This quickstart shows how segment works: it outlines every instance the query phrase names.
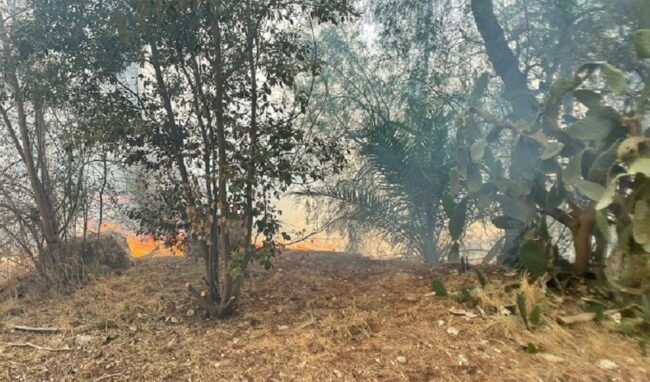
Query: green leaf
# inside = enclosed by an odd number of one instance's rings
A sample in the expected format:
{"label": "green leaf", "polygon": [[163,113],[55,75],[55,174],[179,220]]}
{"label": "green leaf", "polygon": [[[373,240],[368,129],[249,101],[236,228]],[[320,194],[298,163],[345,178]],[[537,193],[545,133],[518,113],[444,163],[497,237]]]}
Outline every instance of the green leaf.
{"label": "green leaf", "polygon": [[475,268],[474,269],[480,284],[482,288],[485,288],[486,284],[487,286],[487,281],[485,277],[481,271],[479,269]]}
{"label": "green leaf", "polygon": [[527,312],[526,305],[526,298],[524,294],[520,292],[517,296],[517,303],[518,311],[521,317],[524,322],[527,329],[530,329]]}
{"label": "green leaf", "polygon": [[633,223],[633,235],[635,242],[643,246],[644,246],[650,242],[650,229],[647,228],[650,227],[650,205],[647,201],[643,200],[638,200],[635,205],[634,212]]}
{"label": "green leaf", "polygon": [[458,195],[460,191],[461,186],[460,185],[460,181],[459,172],[457,168],[453,168],[450,173],[449,189],[451,194],[454,195]]}
{"label": "green leaf", "polygon": [[460,248],[458,242],[454,242],[450,248],[449,252],[448,253],[448,262],[451,263],[460,263]]}
{"label": "green leaf", "polygon": [[614,129],[614,125],[611,120],[594,116],[589,116],[576,122],[567,129],[567,133],[574,138],[583,141],[599,141],[608,137]]}
{"label": "green leaf", "polygon": [[488,143],[486,139],[480,139],[471,146],[470,155],[471,153],[471,159],[473,162],[477,162],[482,160],[483,159],[485,155],[486,149],[488,147]]}
{"label": "green leaf", "polygon": [[457,161],[456,168],[458,172],[458,175],[462,178],[466,178],[467,176],[468,167],[469,163],[469,152],[465,149],[459,149],[457,152]]}
{"label": "green leaf", "polygon": [[453,198],[450,194],[446,193],[445,193],[442,199],[442,206],[444,211],[447,218],[451,218],[452,215],[456,204],[453,199]]}
{"label": "green leaf", "polygon": [[582,194],[594,201],[600,201],[603,196],[605,192],[605,188],[601,185],[593,182],[583,180],[579,180],[574,183],[575,188]]}
{"label": "green leaf", "polygon": [[628,161],[636,159],[639,155],[641,145],[650,142],[650,138],[642,137],[629,137],[622,142],[619,147],[617,151],[617,155],[619,159],[627,162]]}
{"label": "green leaf", "polygon": [[602,95],[593,91],[584,89],[578,89],[573,92],[574,97],[581,103],[589,109],[597,109],[601,107]]}
{"label": "green leaf", "polygon": [[617,151],[621,141],[619,140],[613,144],[606,150],[600,153],[589,170],[588,179],[590,181],[598,183],[602,183],[606,181],[609,171],[615,162],[617,158]]}
{"label": "green leaf", "polygon": [[640,158],[635,161],[634,161],[630,167],[629,172],[629,173],[634,174],[643,174],[650,177],[650,158]]}
{"label": "green leaf", "polygon": [[505,237],[501,237],[492,247],[488,252],[484,258],[482,262],[484,263],[482,264],[488,264],[501,253],[502,248],[505,241]]}
{"label": "green leaf", "polygon": [[623,71],[608,63],[604,63],[603,67],[609,88],[616,95],[620,95],[624,93],[626,88],[626,84],[625,75]]}
{"label": "green leaf", "polygon": [[561,153],[561,152],[565,146],[563,143],[559,142],[551,142],[546,145],[542,154],[541,157],[542,160],[547,160],[552,158],[556,156]]}
{"label": "green leaf", "polygon": [[606,208],[610,206],[614,201],[618,187],[618,180],[627,174],[620,174],[610,181],[604,191],[601,197],[596,205],[596,210],[601,210]]}
{"label": "green leaf", "polygon": [[641,7],[639,11],[639,28],[642,29],[650,29],[650,0],[642,0]]}
{"label": "green leaf", "polygon": [[474,297],[471,292],[467,289],[463,289],[458,292],[458,293],[455,298],[457,302],[462,303],[464,303],[468,301],[472,301],[473,303],[477,303]]}
{"label": "green leaf", "polygon": [[532,310],[529,316],[529,322],[533,325],[531,326],[536,327],[540,325],[541,321],[541,309],[539,305],[535,305]]}
{"label": "green leaf", "polygon": [[532,276],[536,278],[540,277],[546,273],[548,260],[547,252],[534,240],[526,240],[519,249],[519,260],[522,265]]}
{"label": "green leaf", "polygon": [[603,237],[604,237],[609,243],[611,239],[610,234],[610,229],[609,225],[608,220],[605,214],[602,210],[598,210],[596,213],[596,226]]}
{"label": "green leaf", "polygon": [[452,216],[449,222],[449,231],[451,238],[455,241],[459,240],[464,230],[466,218],[467,203],[467,199],[463,199],[462,201],[455,206]]}
{"label": "green leaf", "polygon": [[582,151],[570,158],[569,162],[562,172],[562,177],[564,182],[568,185],[573,185],[577,180],[581,179],[582,175],[582,162],[584,151]]}
{"label": "green leaf", "polygon": [[566,93],[570,91],[573,86],[573,81],[564,77],[560,77],[552,83],[551,87],[549,91],[552,97],[563,97]]}
{"label": "green leaf", "polygon": [[537,236],[537,238],[541,239],[545,241],[550,240],[550,235],[549,233],[547,221],[545,216],[542,216],[537,226],[535,231]]}
{"label": "green leaf", "polygon": [[441,280],[434,278],[431,282],[431,290],[436,293],[437,296],[443,297],[447,297],[448,293],[446,288],[444,284]]}
{"label": "green leaf", "polygon": [[524,181],[517,182],[509,180],[504,180],[506,186],[506,190],[507,194],[516,197],[521,197],[529,195],[532,190],[532,186],[530,182]]}
{"label": "green leaf", "polygon": [[473,165],[468,167],[467,182],[467,188],[470,193],[476,193],[480,191],[482,186],[482,176],[478,167]]}
{"label": "green leaf", "polygon": [[645,59],[650,58],[650,29],[642,29],[637,31],[634,35],[634,42],[635,48],[637,55],[640,59]]}
{"label": "green leaf", "polygon": [[518,220],[510,217],[504,216],[493,218],[492,222],[494,226],[500,229],[506,230],[523,228],[525,226],[524,222]]}
{"label": "green leaf", "polygon": [[538,348],[534,343],[530,342],[529,342],[526,347],[526,351],[530,354],[535,354],[539,353],[539,349]]}

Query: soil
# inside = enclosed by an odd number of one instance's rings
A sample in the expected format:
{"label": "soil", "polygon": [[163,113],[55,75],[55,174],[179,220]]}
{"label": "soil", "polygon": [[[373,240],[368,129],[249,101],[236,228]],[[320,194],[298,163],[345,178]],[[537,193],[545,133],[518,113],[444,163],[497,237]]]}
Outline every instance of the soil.
{"label": "soil", "polygon": [[[450,291],[477,284],[474,272],[460,274],[453,268],[431,269],[421,265],[394,260],[374,260],[351,254],[290,252],[279,255],[272,270],[253,269],[233,316],[222,320],[207,319],[184,287],[186,282],[201,286],[202,263],[186,258],[148,258],[139,260],[126,272],[97,281],[71,295],[43,299],[7,300],[0,307],[0,380],[5,381],[496,381],[650,381],[650,360],[642,356],[637,342],[589,321],[565,329],[547,318],[535,331],[528,331],[517,316],[482,315],[480,309],[464,307],[450,299],[431,295],[429,287],[432,276],[442,279]],[[515,282],[521,278],[496,268],[482,269],[488,281]],[[574,297],[558,298],[554,311],[567,314],[579,311]],[[61,328],[60,333],[40,334],[12,330],[15,325]],[[524,348],[533,342],[541,353],[531,355]]]}

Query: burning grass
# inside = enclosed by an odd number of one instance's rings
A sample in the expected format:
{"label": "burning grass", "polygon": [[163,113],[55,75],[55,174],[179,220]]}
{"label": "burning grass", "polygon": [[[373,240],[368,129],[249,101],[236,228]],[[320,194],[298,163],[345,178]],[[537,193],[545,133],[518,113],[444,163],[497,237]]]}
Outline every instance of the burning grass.
{"label": "burning grass", "polygon": [[167,256],[184,256],[183,245],[184,240],[181,234],[177,237],[174,244],[170,245],[163,240],[157,239],[150,235],[139,235],[127,228],[121,225],[112,223],[103,223],[101,230],[103,232],[112,232],[125,236],[131,256],[135,257],[154,256],[162,257]]}
{"label": "burning grass", "polygon": [[[450,308],[459,309],[458,302],[433,296],[429,292],[429,283],[432,276],[442,279],[451,291],[476,285],[476,276],[471,273],[458,275],[453,269],[430,270],[421,266],[400,261],[378,261],[346,254],[285,253],[276,259],[275,268],[270,272],[254,269],[238,306],[239,314],[223,321],[206,320],[182,285],[186,282],[200,285],[202,265],[188,258],[148,258],[137,260],[132,269],[80,290],[72,297],[18,304],[20,310],[9,313],[4,303],[0,309],[4,329],[0,329],[0,364],[7,365],[0,373],[0,380],[39,380],[170,381],[186,380],[201,381],[295,381],[362,380],[366,381],[497,380],[649,380],[650,371],[636,344],[593,323],[580,324],[568,329],[555,324],[553,315],[578,311],[576,304],[571,298],[548,301],[551,311],[536,330],[527,332],[518,316],[467,317],[450,314]],[[53,336],[14,332],[8,329],[17,324],[61,327],[64,331]],[[521,283],[520,276],[506,276],[501,269],[491,268],[484,271],[493,286]],[[56,353],[35,349],[5,347],[10,342],[27,342],[54,348],[70,346],[73,351]],[[542,295],[534,284],[526,293],[531,302],[544,303]],[[500,297],[494,294],[492,305],[512,304],[512,295]],[[539,346],[541,354],[529,354],[521,346],[531,341]],[[87,346],[75,346],[75,336],[91,336],[92,340]],[[614,363],[617,368],[605,369],[598,363],[606,359]]]}

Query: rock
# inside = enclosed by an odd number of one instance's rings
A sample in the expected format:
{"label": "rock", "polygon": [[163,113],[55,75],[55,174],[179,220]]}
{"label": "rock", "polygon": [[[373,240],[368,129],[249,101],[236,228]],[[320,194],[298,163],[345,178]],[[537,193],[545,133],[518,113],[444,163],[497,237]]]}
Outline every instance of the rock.
{"label": "rock", "polygon": [[280,325],[279,327],[278,325],[278,330],[283,331],[285,331],[289,329],[289,326],[287,325]]}
{"label": "rock", "polygon": [[340,370],[336,369],[332,369],[334,370],[332,371],[334,375],[338,378],[343,378],[343,374]]}
{"label": "rock", "polygon": [[438,320],[438,326],[441,327],[445,325],[445,324],[444,320]]}
{"label": "rock", "polygon": [[453,327],[449,327],[448,329],[447,327],[447,333],[452,336],[457,336],[459,334],[459,330],[457,328]]}
{"label": "rock", "polygon": [[469,361],[466,356],[461,354],[458,358],[458,364],[461,366],[467,366],[469,365]]}
{"label": "rock", "polygon": [[622,316],[620,312],[615,312],[617,313],[614,313],[610,316],[612,320],[613,320],[615,324],[620,325],[622,321]]}
{"label": "rock", "polygon": [[406,358],[403,356],[399,356],[396,358],[396,362],[402,364],[406,363]]}
{"label": "rock", "polygon": [[605,370],[614,370],[619,368],[619,366],[614,362],[608,359],[601,359],[598,363],[599,367]]}
{"label": "rock", "polygon": [[94,341],[94,337],[89,335],[84,335],[78,334],[80,335],[76,335],[74,341],[75,345],[80,347],[84,347],[88,345],[92,342]]}
{"label": "rock", "polygon": [[498,309],[499,315],[504,316],[509,316],[511,315],[511,311],[505,307],[500,305]]}
{"label": "rock", "polygon": [[195,311],[193,309],[189,309],[186,314],[189,317],[193,317],[195,315]]}

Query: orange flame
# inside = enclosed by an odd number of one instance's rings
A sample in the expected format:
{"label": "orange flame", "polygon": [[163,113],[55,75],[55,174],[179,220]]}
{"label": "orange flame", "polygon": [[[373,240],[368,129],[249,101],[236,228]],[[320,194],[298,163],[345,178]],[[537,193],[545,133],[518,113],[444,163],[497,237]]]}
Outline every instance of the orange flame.
{"label": "orange flame", "polygon": [[176,244],[172,246],[167,245],[163,240],[157,240],[151,235],[139,235],[116,224],[104,223],[101,227],[102,232],[115,232],[125,237],[131,254],[134,257],[141,257],[150,255],[159,257],[168,256],[183,256],[182,239],[180,236]]}

